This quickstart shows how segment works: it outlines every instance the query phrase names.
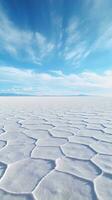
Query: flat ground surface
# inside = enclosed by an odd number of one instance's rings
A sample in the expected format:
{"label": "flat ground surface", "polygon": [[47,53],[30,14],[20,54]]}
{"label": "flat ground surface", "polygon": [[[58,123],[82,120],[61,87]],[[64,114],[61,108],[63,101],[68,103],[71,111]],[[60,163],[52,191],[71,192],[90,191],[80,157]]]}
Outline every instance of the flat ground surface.
{"label": "flat ground surface", "polygon": [[112,200],[112,98],[96,97],[0,97],[0,200],[97,200]]}

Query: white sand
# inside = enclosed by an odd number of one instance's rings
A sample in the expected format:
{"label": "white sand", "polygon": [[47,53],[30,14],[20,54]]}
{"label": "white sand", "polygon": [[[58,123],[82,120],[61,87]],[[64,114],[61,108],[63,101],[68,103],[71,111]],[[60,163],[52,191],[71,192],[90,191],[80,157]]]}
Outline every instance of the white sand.
{"label": "white sand", "polygon": [[112,200],[112,98],[102,97],[0,97],[0,200],[98,200]]}

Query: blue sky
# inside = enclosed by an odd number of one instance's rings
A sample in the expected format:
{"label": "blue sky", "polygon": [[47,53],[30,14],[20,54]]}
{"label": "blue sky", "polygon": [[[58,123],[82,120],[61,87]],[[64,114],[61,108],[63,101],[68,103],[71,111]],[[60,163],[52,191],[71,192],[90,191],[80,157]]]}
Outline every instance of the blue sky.
{"label": "blue sky", "polygon": [[112,19],[112,0],[33,0],[0,0],[0,93],[43,95],[69,95],[73,94],[108,95],[112,95]]}

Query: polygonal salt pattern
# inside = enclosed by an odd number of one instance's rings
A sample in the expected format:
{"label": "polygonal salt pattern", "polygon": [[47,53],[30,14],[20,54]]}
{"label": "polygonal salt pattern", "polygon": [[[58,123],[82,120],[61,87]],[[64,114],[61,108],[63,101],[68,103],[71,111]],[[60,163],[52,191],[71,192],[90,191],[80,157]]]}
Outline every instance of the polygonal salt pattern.
{"label": "polygonal salt pattern", "polygon": [[3,200],[35,200],[32,194],[17,194],[9,193],[5,191],[0,189],[0,199]]}
{"label": "polygonal salt pattern", "polygon": [[92,184],[89,184],[89,182],[82,180],[73,176],[72,175],[60,172],[55,171],[53,172],[44,178],[34,191],[34,196],[38,198],[36,199],[47,200],[70,200],[78,199],[83,200],[92,200],[93,196],[94,198],[95,196],[93,189]]}
{"label": "polygonal salt pattern", "polygon": [[[54,166],[54,163],[46,160],[32,159],[26,159],[28,160],[24,160],[16,162],[8,167],[5,174],[3,179],[0,182],[0,188],[1,188],[9,192],[13,193],[13,192],[18,194],[19,193],[28,193],[32,192],[32,191],[39,182],[43,176],[44,176],[52,170]],[[12,181],[13,180],[15,181]]]}
{"label": "polygonal salt pattern", "polygon": [[35,146],[36,145],[32,144],[28,145],[27,142],[25,145],[24,143],[20,144],[16,143],[15,145],[15,143],[11,144],[10,143],[4,147],[0,152],[0,161],[6,163],[6,164],[10,164],[17,161],[27,158],[31,157],[30,156],[31,151],[32,151]]}
{"label": "polygonal salt pattern", "polygon": [[105,172],[110,173],[112,174],[112,155],[109,155],[105,154],[107,155],[102,154],[98,154],[92,158],[92,161],[98,166]]}
{"label": "polygonal salt pattern", "polygon": [[111,190],[112,184],[112,108],[112,99],[99,98],[93,97],[44,97],[32,98],[27,97],[7,98],[0,98],[0,200],[112,200],[112,194]]}
{"label": "polygonal salt pattern", "polygon": [[65,155],[65,156],[78,159],[87,160],[91,159],[95,154],[95,153],[89,146],[81,144],[73,143],[66,143],[65,145],[61,146],[61,148],[62,150]]}
{"label": "polygonal salt pattern", "polygon": [[63,128],[64,129],[58,129],[60,128],[57,129],[55,128],[52,130],[51,131],[52,136],[62,138],[68,138],[70,136],[75,135],[70,131],[68,131]]}
{"label": "polygonal salt pattern", "polygon": [[52,146],[46,147],[37,147],[39,146],[35,147],[35,148],[32,152],[31,157],[34,158],[47,159],[52,160],[56,160],[58,158],[62,157],[63,155],[59,147],[50,147]]}
{"label": "polygonal salt pattern", "polygon": [[112,155],[112,143],[110,143],[102,141],[98,141],[89,145],[97,152],[101,154],[103,154]]}
{"label": "polygonal salt pattern", "polygon": [[81,178],[89,180],[94,180],[101,172],[101,170],[97,167],[98,166],[94,164],[90,161],[89,160],[87,161],[78,160],[69,158],[61,158],[57,160],[57,164],[56,169],[63,172],[69,173]]}
{"label": "polygonal salt pattern", "polygon": [[62,138],[57,138],[49,137],[51,138],[40,139],[38,140],[36,144],[38,145],[36,146],[59,146],[64,144],[69,140]]}

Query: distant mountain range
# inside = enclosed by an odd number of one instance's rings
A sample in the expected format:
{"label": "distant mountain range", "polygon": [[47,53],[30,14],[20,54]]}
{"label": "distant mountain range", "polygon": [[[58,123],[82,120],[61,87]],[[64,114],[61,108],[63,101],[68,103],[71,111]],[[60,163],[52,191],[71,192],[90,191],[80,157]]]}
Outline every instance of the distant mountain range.
{"label": "distant mountain range", "polygon": [[25,94],[21,94],[11,93],[0,93],[0,96],[35,96],[33,95]]}
{"label": "distant mountain range", "polygon": [[73,95],[37,95],[23,94],[9,93],[0,93],[0,96],[38,96],[36,97],[41,96],[47,96],[45,97],[53,96],[57,96],[55,97],[62,96],[90,96],[85,94]]}

